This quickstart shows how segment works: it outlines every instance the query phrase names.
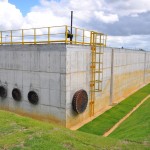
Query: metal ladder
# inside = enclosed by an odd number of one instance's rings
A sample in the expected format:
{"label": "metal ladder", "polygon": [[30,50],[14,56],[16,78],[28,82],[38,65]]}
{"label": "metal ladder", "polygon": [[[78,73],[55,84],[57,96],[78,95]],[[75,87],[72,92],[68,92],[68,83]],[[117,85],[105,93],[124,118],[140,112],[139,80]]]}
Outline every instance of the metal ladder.
{"label": "metal ladder", "polygon": [[90,116],[93,116],[94,114],[94,104],[96,96],[96,92],[102,92],[102,88],[103,74],[103,56],[104,48],[106,45],[106,35],[102,34],[103,33],[91,32],[91,60],[90,73],[91,71],[90,86]]}

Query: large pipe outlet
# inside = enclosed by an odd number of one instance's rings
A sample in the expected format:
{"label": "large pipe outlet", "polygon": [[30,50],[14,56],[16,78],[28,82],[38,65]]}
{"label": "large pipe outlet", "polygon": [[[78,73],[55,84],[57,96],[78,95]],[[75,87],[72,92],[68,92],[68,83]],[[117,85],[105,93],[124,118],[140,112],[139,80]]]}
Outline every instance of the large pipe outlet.
{"label": "large pipe outlet", "polygon": [[5,98],[7,97],[7,91],[6,87],[5,87],[1,85],[0,88],[0,97]]}
{"label": "large pipe outlet", "polygon": [[86,108],[88,103],[88,96],[86,91],[82,89],[76,92],[75,93],[72,100],[72,104],[73,110],[79,114],[85,111]]}
{"label": "large pipe outlet", "polygon": [[34,91],[30,91],[28,94],[28,98],[29,102],[33,104],[37,104],[39,100],[38,94]]}
{"label": "large pipe outlet", "polygon": [[19,101],[21,100],[21,92],[18,88],[14,88],[12,91],[12,96],[14,100]]}

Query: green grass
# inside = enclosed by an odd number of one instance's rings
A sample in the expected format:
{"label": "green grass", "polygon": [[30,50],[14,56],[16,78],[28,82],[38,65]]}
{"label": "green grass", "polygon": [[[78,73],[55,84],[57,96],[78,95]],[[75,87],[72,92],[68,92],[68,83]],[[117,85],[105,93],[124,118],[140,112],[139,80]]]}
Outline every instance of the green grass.
{"label": "green grass", "polygon": [[[132,95],[125,100],[91,122],[79,129],[84,132],[76,131],[71,131],[67,129],[61,127],[55,124],[41,122],[30,118],[20,116],[13,113],[8,112],[0,110],[0,150],[31,150],[85,150],[83,149],[90,150],[97,150],[101,149],[114,150],[119,149],[143,150],[150,149],[150,103],[150,98],[139,108],[117,129],[108,137],[103,137],[98,135],[101,135],[110,128],[131,110],[135,106],[150,93],[150,84],[149,84]],[[85,132],[89,132],[90,133],[85,133]],[[93,133],[95,134],[88,134]]]}
{"label": "green grass", "polygon": [[81,127],[79,130],[80,131],[97,135],[102,135],[111,128],[123,117],[128,113],[142,100],[147,96],[150,94],[150,84],[147,85],[136,92],[130,96],[120,103],[96,118],[90,122]]}
{"label": "green grass", "polygon": [[131,149],[131,150],[135,149],[139,150],[148,149],[147,145],[145,145],[142,143],[137,143],[124,140],[115,139],[111,138],[106,138],[99,136],[81,132],[79,131],[71,131],[67,129],[58,126],[54,124],[46,123],[34,120],[30,118],[20,116],[13,113],[2,111],[0,111],[0,149],[17,150],[71,150],[98,150],[102,149],[106,150],[127,149]]}
{"label": "green grass", "polygon": [[115,138],[124,139],[137,142],[143,142],[148,145],[150,149],[150,98],[140,107],[126,120],[111,134],[108,136]]}

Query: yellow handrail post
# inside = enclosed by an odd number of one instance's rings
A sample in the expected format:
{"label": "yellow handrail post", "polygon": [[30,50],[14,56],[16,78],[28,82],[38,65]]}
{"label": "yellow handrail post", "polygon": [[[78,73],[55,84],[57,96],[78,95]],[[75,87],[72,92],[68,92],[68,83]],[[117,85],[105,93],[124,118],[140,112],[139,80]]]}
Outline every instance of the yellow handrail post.
{"label": "yellow handrail post", "polygon": [[77,28],[75,28],[75,45],[77,42]]}
{"label": "yellow handrail post", "polygon": [[10,34],[11,42],[11,46],[13,44],[12,39],[12,29]]}
{"label": "yellow handrail post", "polygon": [[90,34],[90,45],[92,45],[93,39],[93,31],[91,31]]}
{"label": "yellow handrail post", "polygon": [[101,47],[102,39],[102,35],[100,33],[100,45]]}
{"label": "yellow handrail post", "polygon": [[83,28],[83,44],[84,46],[84,39],[85,33],[84,32],[85,32]]}
{"label": "yellow handrail post", "polygon": [[107,35],[105,35],[105,47],[106,47]]}
{"label": "yellow handrail post", "polygon": [[105,36],[103,34],[103,41],[104,45],[102,46],[105,46]]}
{"label": "yellow handrail post", "polygon": [[50,27],[48,27],[48,44],[50,44]]}
{"label": "yellow handrail post", "polygon": [[68,26],[66,24],[65,29],[65,43],[67,43],[68,31]]}
{"label": "yellow handrail post", "polygon": [[1,42],[0,40],[2,46],[2,32],[0,32]]}
{"label": "yellow handrail post", "polygon": [[34,44],[36,44],[36,28],[34,28]]}
{"label": "yellow handrail post", "polygon": [[24,46],[24,30],[22,28],[22,43]]}

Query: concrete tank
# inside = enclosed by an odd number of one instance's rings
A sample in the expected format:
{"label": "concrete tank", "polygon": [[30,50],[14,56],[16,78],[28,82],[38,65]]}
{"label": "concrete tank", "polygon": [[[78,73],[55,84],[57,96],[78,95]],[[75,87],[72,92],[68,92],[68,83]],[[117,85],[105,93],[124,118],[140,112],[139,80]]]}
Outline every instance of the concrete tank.
{"label": "concrete tank", "polygon": [[[90,88],[91,47],[84,45],[58,44],[39,44],[35,45],[0,45],[0,87],[4,87],[7,92],[5,96],[0,98],[0,107],[18,113],[44,120],[46,119],[55,121],[68,128],[79,124],[89,118]],[[94,105],[94,112],[95,114],[107,106],[118,102],[136,90],[150,81],[150,52],[111,48],[104,48],[103,61],[103,71],[102,92],[97,93]],[[88,98],[88,103],[86,109],[83,113],[79,114],[72,109],[72,100],[75,92],[80,90],[83,89],[87,92]],[[13,89],[20,89],[21,100],[14,100],[12,93]],[[38,101],[33,103],[29,101],[29,97],[33,98],[37,97]],[[29,92],[35,92],[33,95],[29,96]],[[0,95],[4,93],[0,91]]]}

